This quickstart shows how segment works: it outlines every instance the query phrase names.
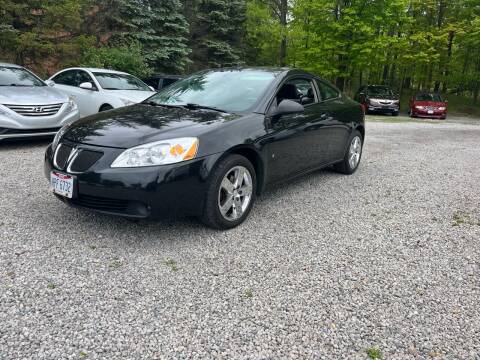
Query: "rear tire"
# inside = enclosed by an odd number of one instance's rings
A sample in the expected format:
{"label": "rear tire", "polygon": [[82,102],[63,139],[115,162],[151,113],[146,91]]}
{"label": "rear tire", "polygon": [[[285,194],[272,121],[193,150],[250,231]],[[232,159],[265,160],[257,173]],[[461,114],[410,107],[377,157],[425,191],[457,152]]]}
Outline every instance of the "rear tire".
{"label": "rear tire", "polygon": [[363,138],[361,134],[357,129],[351,135],[347,143],[347,147],[345,152],[345,156],[343,160],[333,166],[334,170],[340,173],[348,175],[352,174],[357,170],[360,163],[363,151]]}
{"label": "rear tire", "polygon": [[254,203],[256,196],[256,174],[253,166],[247,158],[234,154],[223,159],[218,163],[210,176],[209,183],[205,198],[204,211],[201,217],[201,221],[208,226],[217,229],[224,230],[233,228],[241,224],[248,216]]}

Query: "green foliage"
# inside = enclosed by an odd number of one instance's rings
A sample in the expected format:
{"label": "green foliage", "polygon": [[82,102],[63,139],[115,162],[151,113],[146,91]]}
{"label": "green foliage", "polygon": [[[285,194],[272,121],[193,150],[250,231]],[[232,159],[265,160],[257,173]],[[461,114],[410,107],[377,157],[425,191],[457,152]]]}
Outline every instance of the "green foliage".
{"label": "green foliage", "polygon": [[208,67],[234,66],[242,63],[243,54],[242,43],[245,31],[244,27],[246,16],[246,4],[244,0],[202,0],[198,1],[192,1],[191,7],[195,10],[190,13],[191,33],[190,45],[193,51],[192,58],[195,64],[193,69],[197,69]]}
{"label": "green foliage", "polygon": [[131,45],[127,45],[116,47],[110,47],[90,48],[85,54],[81,65],[87,67],[107,68],[130,73],[139,77],[145,77],[151,74],[153,70],[148,64],[142,53],[142,46],[138,43],[132,43]]}

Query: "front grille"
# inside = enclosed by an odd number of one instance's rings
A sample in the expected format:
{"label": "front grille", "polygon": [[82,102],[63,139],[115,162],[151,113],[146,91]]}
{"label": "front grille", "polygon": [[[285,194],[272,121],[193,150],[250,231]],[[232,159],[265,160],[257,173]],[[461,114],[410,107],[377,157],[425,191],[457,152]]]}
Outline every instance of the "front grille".
{"label": "front grille", "polygon": [[80,195],[71,201],[77,205],[101,211],[111,212],[118,213],[126,213],[129,205],[129,202],[125,200],[112,199],[86,195]]}
{"label": "front grille", "polygon": [[60,104],[40,105],[13,105],[3,104],[8,108],[13,111],[23,116],[33,117],[38,116],[51,116],[57,114],[62,106],[61,102]]}
{"label": "front grille", "polygon": [[54,164],[58,169],[63,170],[65,167],[68,159],[73,148],[71,146],[61,143],[63,144],[59,144],[56,150],[54,158]]}
{"label": "front grille", "polygon": [[69,170],[76,172],[82,172],[86,171],[98,161],[103,155],[103,153],[84,149],[79,151],[77,156],[72,159],[72,163],[69,166]]}

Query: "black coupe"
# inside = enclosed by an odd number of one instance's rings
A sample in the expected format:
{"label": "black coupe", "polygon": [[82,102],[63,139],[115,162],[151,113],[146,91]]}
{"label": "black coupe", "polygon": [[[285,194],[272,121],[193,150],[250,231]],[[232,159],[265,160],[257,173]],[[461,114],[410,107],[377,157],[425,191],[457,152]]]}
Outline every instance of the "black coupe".
{"label": "black coupe", "polygon": [[243,222],[248,215],[257,195],[270,185],[331,165],[340,173],[351,174],[359,167],[365,135],[364,114],[360,105],[347,97],[331,84],[304,71],[279,68],[227,68],[200,72],[179,81],[139,104],[104,112],[82,119],[62,128],[45,152],[45,173],[56,196],[68,204],[109,214],[137,218],[189,215],[199,216],[208,226],[221,229],[233,228]]}

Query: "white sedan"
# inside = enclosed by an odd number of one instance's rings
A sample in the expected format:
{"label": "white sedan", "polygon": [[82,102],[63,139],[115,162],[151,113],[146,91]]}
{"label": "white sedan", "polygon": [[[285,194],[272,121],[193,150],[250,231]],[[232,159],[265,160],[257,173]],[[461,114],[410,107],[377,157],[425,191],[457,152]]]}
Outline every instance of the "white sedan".
{"label": "white sedan", "polygon": [[91,68],[68,68],[57,73],[47,80],[48,84],[70,96],[74,99],[78,106],[81,117],[91,115],[99,112],[130,105],[141,102],[155,93],[152,88],[136,77],[127,73],[111,70]]}

